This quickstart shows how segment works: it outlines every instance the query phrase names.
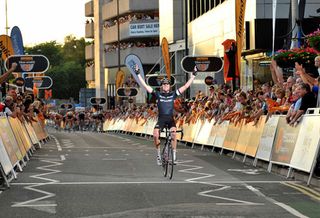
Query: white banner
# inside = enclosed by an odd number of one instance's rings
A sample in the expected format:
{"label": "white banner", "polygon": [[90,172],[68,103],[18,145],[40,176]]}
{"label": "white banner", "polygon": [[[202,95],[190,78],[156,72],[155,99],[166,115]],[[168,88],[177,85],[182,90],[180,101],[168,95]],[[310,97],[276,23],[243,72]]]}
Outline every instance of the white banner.
{"label": "white banner", "polygon": [[273,143],[275,136],[279,119],[279,116],[273,116],[271,117],[270,117],[264,127],[260,142],[256,156],[256,158],[267,161],[270,161],[270,159]]}
{"label": "white banner", "polygon": [[150,23],[131,23],[129,26],[129,35],[132,36],[150,36],[155,35],[155,36],[159,35],[159,22],[154,22]]}
{"label": "white banner", "polygon": [[296,143],[293,154],[291,159],[290,166],[296,169],[307,172],[311,172],[312,166],[314,160],[317,156],[317,150],[320,137],[320,117],[312,115],[304,115],[302,121],[300,131]]}

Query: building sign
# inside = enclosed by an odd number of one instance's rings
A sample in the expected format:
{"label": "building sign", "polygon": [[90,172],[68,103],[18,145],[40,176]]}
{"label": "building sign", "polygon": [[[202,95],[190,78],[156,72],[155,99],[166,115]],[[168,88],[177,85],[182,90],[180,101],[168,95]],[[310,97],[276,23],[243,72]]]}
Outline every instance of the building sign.
{"label": "building sign", "polygon": [[159,22],[152,22],[150,23],[131,23],[129,26],[129,35],[132,36],[146,36],[155,35],[159,35]]}

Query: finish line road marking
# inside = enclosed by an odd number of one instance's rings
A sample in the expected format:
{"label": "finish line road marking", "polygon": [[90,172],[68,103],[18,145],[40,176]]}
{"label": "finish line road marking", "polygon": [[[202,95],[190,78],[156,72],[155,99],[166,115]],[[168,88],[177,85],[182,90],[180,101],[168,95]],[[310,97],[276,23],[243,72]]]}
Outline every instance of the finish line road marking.
{"label": "finish line road marking", "polygon": [[[10,185],[32,185],[36,184],[43,185],[41,184],[52,185],[97,185],[120,184],[118,185],[125,184],[192,184],[196,184],[198,183],[193,183],[186,181],[137,181],[131,181],[133,182],[127,181],[123,181],[125,182],[119,181],[110,182],[106,181],[102,181],[100,182],[57,182],[49,184],[47,183],[13,183]],[[276,183],[280,185],[281,181],[220,181],[222,182],[218,181],[217,182],[213,184],[235,184],[252,183],[257,184],[261,183],[272,184]]]}

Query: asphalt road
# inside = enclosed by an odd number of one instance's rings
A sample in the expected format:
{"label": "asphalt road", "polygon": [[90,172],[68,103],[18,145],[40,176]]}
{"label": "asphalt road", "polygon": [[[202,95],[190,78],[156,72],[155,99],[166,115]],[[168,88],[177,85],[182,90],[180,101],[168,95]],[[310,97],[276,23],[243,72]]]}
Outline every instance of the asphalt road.
{"label": "asphalt road", "polygon": [[0,217],[29,217],[35,218],[64,217],[68,218],[75,217],[167,217],[188,217],[192,218],[227,217],[319,217],[320,211],[320,194],[315,190],[305,187],[303,183],[289,181],[277,175],[271,174],[262,169],[256,168],[233,159],[228,156],[208,151],[202,151],[198,148],[193,149],[183,145],[179,145],[178,154],[178,160],[172,181],[163,177],[161,167],[156,165],[154,148],[151,141],[146,138],[141,138],[122,134],[57,132],[51,131],[53,139],[34,153],[27,165],[12,184],[11,188],[0,193]]}

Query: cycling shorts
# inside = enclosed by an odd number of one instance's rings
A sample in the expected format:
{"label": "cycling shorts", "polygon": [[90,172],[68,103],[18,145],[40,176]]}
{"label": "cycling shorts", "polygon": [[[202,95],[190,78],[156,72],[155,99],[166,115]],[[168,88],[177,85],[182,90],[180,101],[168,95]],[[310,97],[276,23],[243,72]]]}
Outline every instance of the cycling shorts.
{"label": "cycling shorts", "polygon": [[175,121],[174,121],[173,117],[159,117],[158,120],[157,124],[155,125],[155,129],[161,129],[161,130],[165,128],[166,127],[170,128],[169,129],[173,127],[176,127]]}

